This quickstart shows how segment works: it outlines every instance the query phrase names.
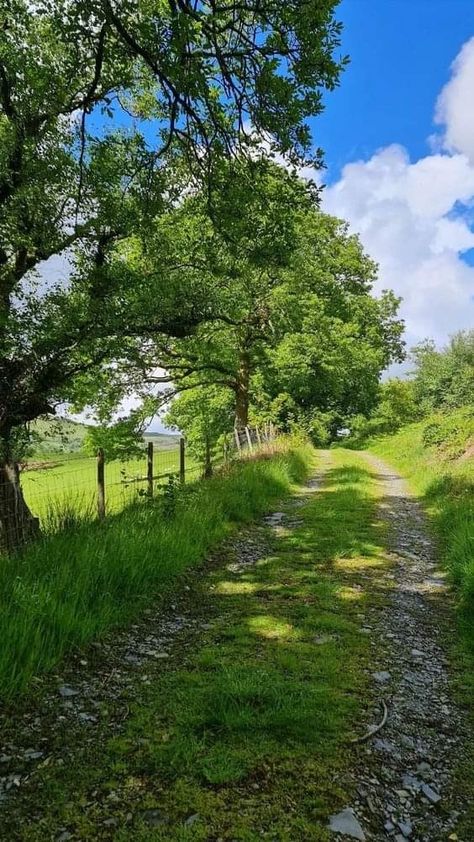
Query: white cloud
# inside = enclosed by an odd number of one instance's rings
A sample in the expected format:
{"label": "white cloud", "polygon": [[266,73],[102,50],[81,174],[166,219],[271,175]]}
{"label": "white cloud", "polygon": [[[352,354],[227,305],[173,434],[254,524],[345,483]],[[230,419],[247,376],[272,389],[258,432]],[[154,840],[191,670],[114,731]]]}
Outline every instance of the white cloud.
{"label": "white cloud", "polygon": [[444,146],[448,151],[465,153],[473,164],[474,161],[474,36],[465,43],[452,65],[452,74],[451,78],[441,91],[436,106],[435,122],[445,127],[443,142]]}
{"label": "white cloud", "polygon": [[437,103],[436,120],[445,124],[444,151],[431,154],[412,163],[404,146],[392,145],[380,150],[368,160],[347,164],[338,182],[326,188],[323,194],[323,209],[348,220],[352,230],[360,234],[365,249],[379,264],[379,279],[376,290],[391,288],[403,298],[401,313],[406,320],[408,345],[428,336],[441,343],[457,330],[474,326],[474,269],[462,259],[462,253],[474,248],[474,234],[468,222],[469,211],[474,199],[474,113],[472,92],[474,88],[474,37],[462,49],[452,68],[452,78],[443,90]]}

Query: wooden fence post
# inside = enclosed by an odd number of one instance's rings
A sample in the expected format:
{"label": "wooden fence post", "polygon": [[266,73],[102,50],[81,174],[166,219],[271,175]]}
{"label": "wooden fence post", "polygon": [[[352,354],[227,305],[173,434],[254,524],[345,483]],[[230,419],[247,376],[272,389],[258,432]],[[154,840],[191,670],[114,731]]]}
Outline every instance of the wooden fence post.
{"label": "wooden fence post", "polygon": [[237,427],[234,428],[234,433],[236,444],[237,449],[240,455],[241,450],[241,446],[239,434]]}
{"label": "wooden fence post", "polygon": [[258,444],[260,447],[262,443],[260,433],[258,426],[257,425],[255,429],[256,431],[256,435]]}
{"label": "wooden fence post", "polygon": [[180,439],[179,464],[179,473],[180,481],[183,485],[185,482],[185,440],[183,436]]}
{"label": "wooden fence post", "polygon": [[211,448],[209,439],[210,438],[206,437],[205,446],[205,470],[204,474],[205,478],[211,477],[213,473],[212,460]]}
{"label": "wooden fence post", "polygon": [[153,480],[154,474],[153,464],[154,456],[154,447],[153,442],[149,442],[147,446],[147,485],[148,495],[151,499],[153,496],[154,488],[154,484]]}
{"label": "wooden fence post", "polygon": [[253,451],[253,447],[251,437],[250,431],[248,426],[246,426],[245,429],[249,450],[251,452]]}
{"label": "wooden fence post", "polygon": [[98,516],[101,521],[105,518],[106,511],[105,494],[105,457],[103,448],[99,448],[97,454],[97,498]]}

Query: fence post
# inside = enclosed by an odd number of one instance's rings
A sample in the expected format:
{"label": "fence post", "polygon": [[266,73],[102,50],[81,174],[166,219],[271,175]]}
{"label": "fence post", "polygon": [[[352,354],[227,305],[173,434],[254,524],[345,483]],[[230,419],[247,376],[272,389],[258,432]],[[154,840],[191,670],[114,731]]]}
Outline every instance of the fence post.
{"label": "fence post", "polygon": [[105,491],[105,457],[103,448],[99,448],[97,454],[97,498],[98,516],[100,520],[104,519],[106,514]]}
{"label": "fence post", "polygon": [[240,455],[241,450],[241,446],[239,434],[237,427],[234,428],[234,433],[236,444],[237,449]]}
{"label": "fence post", "polygon": [[183,485],[185,482],[185,441],[184,437],[180,438],[179,463],[179,473],[180,481]]}
{"label": "fence post", "polygon": [[205,470],[204,474],[205,478],[211,477],[213,472],[212,463],[212,458],[210,442],[208,437],[206,437],[205,446]]}
{"label": "fence post", "polygon": [[154,485],[153,481],[154,473],[153,465],[154,453],[154,446],[152,441],[147,444],[147,485],[148,495],[151,499],[153,497]]}
{"label": "fence post", "polygon": [[255,429],[256,431],[256,435],[258,444],[260,447],[262,443],[260,433],[258,426],[257,425]]}
{"label": "fence post", "polygon": [[245,429],[249,450],[251,452],[253,451],[253,447],[251,437],[250,431],[248,426],[246,426]]}

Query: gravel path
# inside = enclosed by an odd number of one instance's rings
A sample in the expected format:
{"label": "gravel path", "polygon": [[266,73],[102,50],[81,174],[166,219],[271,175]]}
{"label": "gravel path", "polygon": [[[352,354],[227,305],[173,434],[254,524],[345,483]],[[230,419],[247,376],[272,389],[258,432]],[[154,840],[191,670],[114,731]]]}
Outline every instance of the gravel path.
{"label": "gravel path", "polygon": [[354,765],[351,774],[356,787],[357,800],[344,811],[332,818],[332,828],[346,831],[334,834],[334,839],[394,840],[398,842],[433,842],[459,839],[453,829],[464,807],[452,788],[454,771],[468,740],[463,712],[455,702],[450,686],[450,670],[446,650],[453,621],[449,595],[445,582],[436,565],[434,548],[429,538],[420,505],[408,494],[404,481],[378,459],[368,453],[363,455],[369,467],[376,471],[383,495],[381,513],[389,528],[389,557],[393,562],[391,569],[382,574],[379,584],[381,593],[391,590],[390,599],[384,601],[380,609],[367,614],[365,631],[372,636],[373,656],[374,707],[369,713],[368,728],[382,719],[381,702],[385,701],[388,711],[387,722],[377,734],[356,748]]}

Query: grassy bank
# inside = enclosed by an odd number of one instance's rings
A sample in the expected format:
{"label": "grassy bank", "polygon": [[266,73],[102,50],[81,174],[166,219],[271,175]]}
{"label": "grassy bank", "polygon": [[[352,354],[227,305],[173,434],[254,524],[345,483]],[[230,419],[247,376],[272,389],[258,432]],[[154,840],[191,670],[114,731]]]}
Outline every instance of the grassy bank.
{"label": "grassy bank", "polygon": [[32,676],[52,668],[68,649],[92,639],[114,625],[122,624],[138,613],[146,602],[171,588],[181,573],[204,558],[207,552],[225,536],[234,524],[248,521],[264,512],[278,499],[288,493],[293,483],[304,478],[312,452],[308,447],[289,444],[274,458],[243,463],[209,481],[198,483],[166,499],[132,507],[100,524],[90,523],[52,536],[33,546],[20,557],[2,559],[0,581],[0,696],[8,699],[26,687]]}
{"label": "grassy bank", "polygon": [[[121,733],[115,737],[106,716],[85,748],[82,735],[80,762],[74,762],[60,735],[52,737],[69,761],[57,768],[52,762],[42,772],[40,785],[34,778],[18,795],[16,811],[5,822],[5,832],[12,832],[12,838],[37,842],[58,837],[65,830],[81,840],[197,841],[211,839],[256,841],[263,838],[295,842],[329,842],[328,816],[347,802],[341,781],[348,761],[348,738],[364,731],[371,650],[370,638],[361,632],[366,609],[377,600],[377,580],[386,561],[383,556],[384,530],[378,522],[377,499],[380,489],[359,453],[335,452],[320,491],[313,494],[302,491],[303,506],[290,510],[296,522],[291,529],[251,527],[244,537],[244,546],[262,547],[253,564],[228,564],[241,558],[226,547],[224,558],[192,583],[190,607],[196,619],[195,631],[177,642],[166,661],[144,667],[147,683],[138,674],[129,717]],[[233,498],[233,505],[254,507],[247,466],[240,478],[245,484]],[[287,487],[287,467],[277,485]],[[299,456],[296,473],[301,475]]]}
{"label": "grassy bank", "polygon": [[[370,443],[370,449],[398,469],[407,479],[414,492],[421,498],[431,518],[439,542],[441,558],[459,594],[460,600],[460,616],[464,640],[474,655],[474,455],[470,450],[471,444],[469,427],[463,432],[464,418],[453,414],[445,419],[435,418],[407,426],[394,435],[383,437]],[[446,427],[446,437],[443,443],[443,423]],[[427,439],[437,441],[433,444],[427,443]]]}

